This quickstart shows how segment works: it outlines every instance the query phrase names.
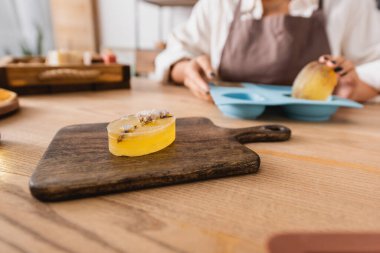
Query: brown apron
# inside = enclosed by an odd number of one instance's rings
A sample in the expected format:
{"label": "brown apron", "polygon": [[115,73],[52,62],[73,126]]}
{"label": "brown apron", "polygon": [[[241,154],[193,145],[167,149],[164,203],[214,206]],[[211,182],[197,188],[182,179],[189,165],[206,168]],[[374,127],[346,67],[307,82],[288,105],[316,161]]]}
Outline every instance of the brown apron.
{"label": "brown apron", "polygon": [[319,8],[314,12],[310,18],[299,17],[295,17],[288,15],[281,15],[265,16],[260,20],[248,19],[250,20],[241,20],[241,0],[240,0],[235,12],[228,37],[222,53],[219,69],[219,74],[222,80],[234,82],[247,82],[268,84],[291,85],[299,71],[308,63],[319,58],[322,54],[330,54],[330,48],[327,35],[325,29],[325,19],[323,11],[323,1],[319,1]]}

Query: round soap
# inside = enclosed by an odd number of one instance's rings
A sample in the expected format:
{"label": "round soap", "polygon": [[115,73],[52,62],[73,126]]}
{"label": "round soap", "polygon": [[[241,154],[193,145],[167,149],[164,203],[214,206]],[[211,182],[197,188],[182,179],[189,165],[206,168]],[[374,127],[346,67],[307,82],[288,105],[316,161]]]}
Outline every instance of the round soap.
{"label": "round soap", "polygon": [[113,155],[120,156],[140,156],[145,155],[159,151],[165,148],[175,141],[175,117],[166,111],[162,110],[152,110],[150,111],[145,111],[132,115],[127,116],[111,122],[107,125],[109,150]]}

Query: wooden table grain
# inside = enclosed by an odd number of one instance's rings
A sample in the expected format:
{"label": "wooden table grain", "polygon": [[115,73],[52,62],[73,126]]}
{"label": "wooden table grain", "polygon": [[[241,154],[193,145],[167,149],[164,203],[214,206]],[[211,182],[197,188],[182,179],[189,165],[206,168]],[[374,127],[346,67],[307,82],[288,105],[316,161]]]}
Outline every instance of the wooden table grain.
{"label": "wooden table grain", "polygon": [[[124,90],[31,96],[21,97],[20,101],[22,109],[15,115],[0,120],[0,130],[2,137],[0,148],[0,252],[217,252],[267,252],[266,242],[275,233],[300,231],[317,232],[372,232],[380,232],[380,105],[367,105],[363,110],[341,109],[329,123],[308,123],[292,121],[280,116],[265,116],[256,121],[238,120],[225,117],[214,105],[196,99],[185,88],[160,85],[154,82],[142,79],[134,79],[131,90]],[[167,108],[179,117],[196,116],[207,116],[218,125],[225,127],[244,127],[261,124],[285,124],[294,131],[291,141],[280,143],[259,143],[247,145],[262,157],[261,170],[256,174],[131,192],[58,203],[41,203],[32,197],[28,188],[29,177],[55,133],[61,128],[71,124],[105,122],[146,108]]]}

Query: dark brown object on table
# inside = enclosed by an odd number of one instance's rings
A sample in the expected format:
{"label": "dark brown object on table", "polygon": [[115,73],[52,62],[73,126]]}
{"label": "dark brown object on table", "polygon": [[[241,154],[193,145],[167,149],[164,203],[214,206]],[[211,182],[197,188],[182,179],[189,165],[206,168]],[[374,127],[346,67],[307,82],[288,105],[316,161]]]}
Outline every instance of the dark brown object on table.
{"label": "dark brown object on table", "polygon": [[73,66],[57,67],[42,65],[24,65],[10,64],[4,67],[0,67],[0,87],[14,91],[20,94],[31,94],[52,93],[91,90],[100,90],[111,89],[130,88],[130,70],[129,66],[116,64],[107,65],[101,64],[96,64],[89,66]]}
{"label": "dark brown object on table", "polygon": [[290,233],[288,234],[283,234],[272,237],[268,244],[270,253],[347,253],[380,253],[380,233]]}
{"label": "dark brown object on table", "polygon": [[208,118],[183,118],[177,120],[176,140],[172,145],[158,152],[149,155],[137,157],[116,157],[109,152],[106,128],[107,123],[68,126],[62,129],[57,133],[34,172],[30,180],[30,190],[35,197],[44,201],[53,201],[69,199],[160,186],[257,172],[260,165],[260,159],[257,154],[242,144],[250,142],[265,141],[287,141],[290,137],[291,133],[288,128],[281,126],[262,126],[239,129],[227,129],[215,126]]}

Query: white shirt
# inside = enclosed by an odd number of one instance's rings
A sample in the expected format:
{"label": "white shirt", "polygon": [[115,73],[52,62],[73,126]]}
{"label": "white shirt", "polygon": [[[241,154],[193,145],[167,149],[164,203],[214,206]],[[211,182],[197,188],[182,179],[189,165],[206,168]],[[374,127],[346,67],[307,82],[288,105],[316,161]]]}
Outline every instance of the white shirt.
{"label": "white shirt", "polygon": [[[380,91],[380,10],[377,9],[375,0],[324,0],[323,8],[326,18],[326,27],[332,54],[338,56],[343,56],[355,63],[359,78]],[[204,54],[210,55],[213,68],[217,70],[219,66],[222,52],[237,5],[239,0],[200,0],[195,6],[189,19],[186,23],[176,28],[167,41],[167,48],[156,59],[156,77],[163,81],[167,81],[170,67],[176,62],[185,58],[192,58]],[[318,7],[318,0],[291,0],[289,7],[289,15],[294,16],[310,17]],[[261,19],[263,14],[262,0],[242,0],[241,12],[246,13],[240,17],[243,19]]]}

